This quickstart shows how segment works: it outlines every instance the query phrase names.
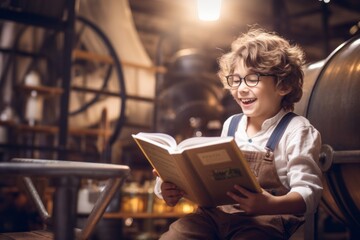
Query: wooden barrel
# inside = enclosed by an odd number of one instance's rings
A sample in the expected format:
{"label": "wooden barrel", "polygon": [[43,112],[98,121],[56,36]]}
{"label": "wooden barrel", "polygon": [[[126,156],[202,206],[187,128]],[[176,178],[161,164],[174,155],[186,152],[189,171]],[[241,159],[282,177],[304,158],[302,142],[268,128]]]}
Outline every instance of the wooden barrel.
{"label": "wooden barrel", "polygon": [[357,36],[344,43],[340,46],[325,60],[306,66],[305,70],[304,95],[302,101],[296,105],[295,112],[302,115],[306,116],[311,122],[320,132],[322,136],[323,146],[321,158],[321,166],[325,172],[324,177],[324,192],[322,200],[322,204],[329,213],[346,224],[354,235],[360,236],[358,229],[360,225],[360,129],[360,38]]}

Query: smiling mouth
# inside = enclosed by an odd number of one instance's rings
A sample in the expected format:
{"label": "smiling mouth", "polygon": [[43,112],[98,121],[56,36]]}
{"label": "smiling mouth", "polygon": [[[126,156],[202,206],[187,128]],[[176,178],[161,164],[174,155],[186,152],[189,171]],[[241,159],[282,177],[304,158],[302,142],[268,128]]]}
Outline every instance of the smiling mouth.
{"label": "smiling mouth", "polygon": [[242,98],[241,101],[244,105],[250,104],[256,101],[256,98],[248,98],[246,99]]}

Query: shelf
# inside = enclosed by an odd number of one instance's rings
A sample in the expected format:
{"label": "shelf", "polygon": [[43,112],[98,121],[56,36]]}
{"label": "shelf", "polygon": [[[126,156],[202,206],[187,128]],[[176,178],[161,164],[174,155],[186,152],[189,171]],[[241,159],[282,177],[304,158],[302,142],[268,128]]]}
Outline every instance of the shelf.
{"label": "shelf", "polygon": [[47,58],[47,56],[43,53],[31,52],[17,49],[9,48],[0,47],[0,52],[6,54],[15,54],[23,57],[38,58]]}
{"label": "shelf", "polygon": [[[25,124],[18,124],[12,121],[1,121],[0,119],[0,126],[9,126],[14,128],[17,130],[24,132],[35,132],[40,133],[57,134],[59,131],[58,127],[54,126],[46,125],[38,125],[32,126]],[[69,133],[70,135],[85,136],[83,135],[90,136],[109,136],[113,133],[109,130],[99,129],[91,129],[73,128],[69,128]]]}
{"label": "shelf", "polygon": [[160,213],[145,213],[147,212],[141,213],[123,213],[119,212],[117,213],[104,213],[103,218],[106,219],[116,219],[135,218],[147,219],[154,218],[179,218],[184,216],[188,214],[189,213],[176,213],[172,212]]}
{"label": "shelf", "polygon": [[95,53],[81,50],[75,49],[72,52],[72,57],[73,59],[90,60],[96,62],[98,62],[110,64],[114,64],[113,58],[107,55]]}
{"label": "shelf", "polygon": [[[91,93],[104,95],[114,97],[121,97],[121,93],[117,92],[102,90],[92,88],[73,85],[71,88],[71,90],[79,92]],[[154,98],[143,97],[132,95],[126,95],[126,98],[130,100],[133,100],[147,102],[151,102],[151,103],[155,101]]]}
{"label": "shelf", "polygon": [[16,123],[14,121],[10,120],[5,120],[7,121],[0,120],[0,126],[11,127],[13,127]]}
{"label": "shelf", "polygon": [[8,194],[19,193],[19,188],[17,187],[4,186],[0,186],[0,194]]}
{"label": "shelf", "polygon": [[[112,57],[103,54],[99,54],[91,52],[75,49],[72,53],[72,58],[77,59],[88,60],[96,62],[101,62],[109,64],[113,64],[114,62],[112,58]],[[166,73],[167,69],[165,67],[161,66],[149,66],[141,64],[130,62],[125,61],[121,61],[121,65],[136,68],[158,73]]]}
{"label": "shelf", "polygon": [[39,86],[23,85],[19,85],[17,88],[21,91],[25,92],[27,94],[31,94],[32,91],[36,91],[39,95],[46,96],[58,96],[62,94],[63,93],[63,89],[57,87]]}
{"label": "shelf", "polygon": [[57,18],[49,16],[45,16],[37,14],[27,12],[23,12],[15,10],[0,8],[0,13],[1,19],[22,23],[29,25],[51,29],[62,30],[66,28],[67,27],[66,22],[61,19],[62,18]]}
{"label": "shelf", "polygon": [[24,124],[20,124],[12,126],[17,130],[23,132],[30,132],[45,133],[54,134],[58,133],[58,128],[53,126],[39,125],[32,126]]}

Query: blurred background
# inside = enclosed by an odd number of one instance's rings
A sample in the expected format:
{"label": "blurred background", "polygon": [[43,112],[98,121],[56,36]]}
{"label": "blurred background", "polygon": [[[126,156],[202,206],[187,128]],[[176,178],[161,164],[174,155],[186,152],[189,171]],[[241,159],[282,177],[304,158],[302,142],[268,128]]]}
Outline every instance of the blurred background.
{"label": "blurred background", "polygon": [[[359,95],[360,85],[360,4],[358,0],[224,0],[220,1],[170,0],[0,0],[0,162],[7,162],[16,157],[122,164],[130,166],[132,174],[116,195],[96,229],[92,239],[157,239],[172,221],[194,210],[196,206],[185,200],[175,208],[166,207],[152,192],[154,181],[151,167],[130,136],[139,132],[161,132],[169,134],[179,141],[192,136],[215,136],[220,134],[222,123],[231,115],[241,111],[215,75],[218,70],[217,59],[224,53],[229,51],[231,42],[253,24],[278,33],[304,49],[306,56],[304,96],[294,111],[308,118],[321,132],[324,143],[322,169],[325,173],[323,201],[315,218],[315,231],[317,239],[358,239],[360,199],[359,188],[356,184],[359,177],[360,121]],[[28,231],[43,227],[42,222],[18,179],[0,177],[0,232]],[[103,182],[83,179],[78,197],[78,223],[80,228],[103,186]],[[48,210],[52,210],[54,188],[48,180],[39,178],[35,181]],[[204,1],[205,13],[213,12],[211,17],[200,13],[200,3]]]}

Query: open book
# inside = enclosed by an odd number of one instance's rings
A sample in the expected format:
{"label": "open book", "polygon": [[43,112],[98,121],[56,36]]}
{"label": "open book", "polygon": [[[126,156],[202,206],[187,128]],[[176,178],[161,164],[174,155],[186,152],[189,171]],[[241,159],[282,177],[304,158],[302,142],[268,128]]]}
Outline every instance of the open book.
{"label": "open book", "polygon": [[174,138],[169,135],[160,133],[144,133],[142,132],[132,136],[152,166],[158,173],[162,180],[174,183],[180,188],[186,192],[186,198],[201,206],[216,206],[234,203],[232,199],[225,194],[233,189],[234,184],[240,185],[253,192],[262,192],[256,178],[250,169],[246,160],[235,142],[234,137],[195,137],[187,139],[177,144]]}

